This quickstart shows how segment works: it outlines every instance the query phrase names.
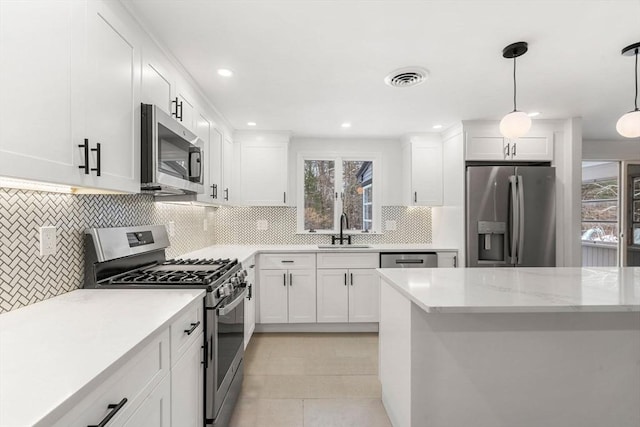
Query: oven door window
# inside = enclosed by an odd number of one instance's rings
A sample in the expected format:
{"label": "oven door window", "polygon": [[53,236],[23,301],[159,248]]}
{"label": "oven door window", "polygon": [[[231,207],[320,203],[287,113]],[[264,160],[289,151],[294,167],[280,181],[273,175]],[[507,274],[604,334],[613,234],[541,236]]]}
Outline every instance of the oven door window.
{"label": "oven door window", "polygon": [[239,350],[244,344],[244,304],[240,303],[233,311],[223,316],[218,316],[218,333],[217,370],[218,374],[217,379],[217,389],[219,389],[226,374],[229,370],[234,359]]}
{"label": "oven door window", "polygon": [[193,176],[200,175],[199,165],[200,161],[200,150],[192,144],[158,122],[158,163],[160,171],[184,180],[191,181]]}

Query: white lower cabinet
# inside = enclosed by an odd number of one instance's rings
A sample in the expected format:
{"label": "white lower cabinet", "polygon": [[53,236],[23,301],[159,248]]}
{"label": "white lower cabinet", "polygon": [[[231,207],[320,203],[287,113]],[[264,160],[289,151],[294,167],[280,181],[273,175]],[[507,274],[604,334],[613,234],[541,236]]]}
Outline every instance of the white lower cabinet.
{"label": "white lower cabinet", "polygon": [[457,252],[437,252],[437,262],[438,268],[454,268],[458,267],[458,259]]}
{"label": "white lower cabinet", "polygon": [[144,401],[142,402],[133,415],[121,424],[114,423],[113,427],[121,426],[124,427],[151,427],[178,426],[197,425],[195,424],[186,424],[176,423],[170,424],[171,413],[170,402],[172,398],[171,393],[171,385],[168,377],[165,377],[162,381]]}
{"label": "white lower cabinet", "polygon": [[244,347],[246,348],[255,329],[256,319],[256,297],[255,292],[256,290],[255,257],[253,256],[243,262],[242,265],[247,272],[246,281],[248,290],[248,294],[245,299],[244,306]]}
{"label": "white lower cabinet", "polygon": [[317,269],[317,318],[319,323],[370,322],[379,322],[379,279],[374,269]]}
{"label": "white lower cabinet", "polygon": [[[203,334],[201,331],[197,338],[193,341],[189,347],[179,360],[172,366],[171,373],[171,425],[177,427],[202,427],[203,423],[203,395],[204,365],[202,364],[203,340]],[[147,424],[155,426],[163,426],[166,424]]]}

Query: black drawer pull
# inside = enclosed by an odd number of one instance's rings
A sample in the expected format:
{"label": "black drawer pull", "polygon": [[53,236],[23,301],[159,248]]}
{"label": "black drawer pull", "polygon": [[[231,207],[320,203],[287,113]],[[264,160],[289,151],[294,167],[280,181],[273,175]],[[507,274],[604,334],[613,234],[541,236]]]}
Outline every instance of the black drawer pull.
{"label": "black drawer pull", "polygon": [[353,286],[353,273],[350,273],[350,285]]}
{"label": "black drawer pull", "polygon": [[118,404],[109,404],[107,408],[113,410],[107,414],[99,424],[95,425],[90,425],[86,427],[105,427],[107,424],[123,406],[127,403],[128,399],[127,398],[123,398]]}
{"label": "black drawer pull", "polygon": [[84,144],[80,144],[77,146],[83,149],[84,149],[84,165],[80,165],[78,169],[84,169],[84,173],[86,174],[90,174],[89,161],[89,141],[88,139],[84,139]]}
{"label": "black drawer pull", "polygon": [[185,333],[188,335],[191,335],[200,324],[200,321],[195,322],[197,323],[191,323],[191,328],[189,329],[185,329],[184,332]]}
{"label": "black drawer pull", "polygon": [[294,263],[294,261],[292,260],[281,260],[281,263]]}
{"label": "black drawer pull", "polygon": [[95,171],[97,172],[97,176],[101,176],[101,144],[97,142],[96,147],[97,148],[91,149],[92,152],[96,152],[97,157],[96,158],[96,168],[91,168],[91,171]]}
{"label": "black drawer pull", "polygon": [[395,260],[396,264],[423,264],[425,261],[421,259],[403,259],[399,260]]}

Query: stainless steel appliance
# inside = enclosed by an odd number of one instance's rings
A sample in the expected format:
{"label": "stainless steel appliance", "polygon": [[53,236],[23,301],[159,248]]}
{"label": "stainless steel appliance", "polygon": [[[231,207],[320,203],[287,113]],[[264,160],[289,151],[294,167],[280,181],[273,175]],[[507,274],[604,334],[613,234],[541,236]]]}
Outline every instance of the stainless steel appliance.
{"label": "stainless steel appliance", "polygon": [[141,139],[141,188],[143,192],[151,193],[158,196],[167,195],[176,195],[203,192],[203,169],[202,141],[192,132],[156,106],[148,104],[142,104]]}
{"label": "stainless steel appliance", "polygon": [[435,253],[418,252],[412,253],[399,253],[392,252],[388,253],[380,253],[380,268],[437,268],[437,254]]}
{"label": "stainless steel appliance", "polygon": [[244,337],[244,299],[252,286],[245,281],[247,274],[236,259],[183,259],[165,260],[165,249],[170,245],[164,225],[147,226],[91,229],[85,231],[85,288],[118,289],[194,288],[206,290],[204,323],[203,362],[205,366],[204,415],[204,425],[227,427],[240,391],[243,375]]}
{"label": "stainless steel appliance", "polygon": [[467,267],[549,267],[556,265],[555,238],[556,233],[555,212],[555,168],[547,166],[521,166],[467,166],[466,201]]}

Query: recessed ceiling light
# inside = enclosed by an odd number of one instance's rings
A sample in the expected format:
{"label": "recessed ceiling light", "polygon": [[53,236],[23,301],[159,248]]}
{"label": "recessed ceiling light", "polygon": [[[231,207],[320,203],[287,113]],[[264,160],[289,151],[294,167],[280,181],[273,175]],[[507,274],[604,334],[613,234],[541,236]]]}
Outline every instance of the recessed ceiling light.
{"label": "recessed ceiling light", "polygon": [[250,126],[256,126],[256,122],[247,122],[247,125]]}
{"label": "recessed ceiling light", "polygon": [[527,114],[530,117],[535,117],[541,114],[539,113],[541,112],[531,112]]}
{"label": "recessed ceiling light", "polygon": [[228,69],[220,68],[222,69],[218,69],[217,72],[220,76],[226,77],[230,77],[234,74],[232,70]]}
{"label": "recessed ceiling light", "polygon": [[439,124],[438,125],[434,125],[433,128],[434,129],[441,129],[443,126]]}
{"label": "recessed ceiling light", "polygon": [[351,123],[347,122],[343,123],[342,123],[341,127],[344,128],[349,128],[351,127]]}

